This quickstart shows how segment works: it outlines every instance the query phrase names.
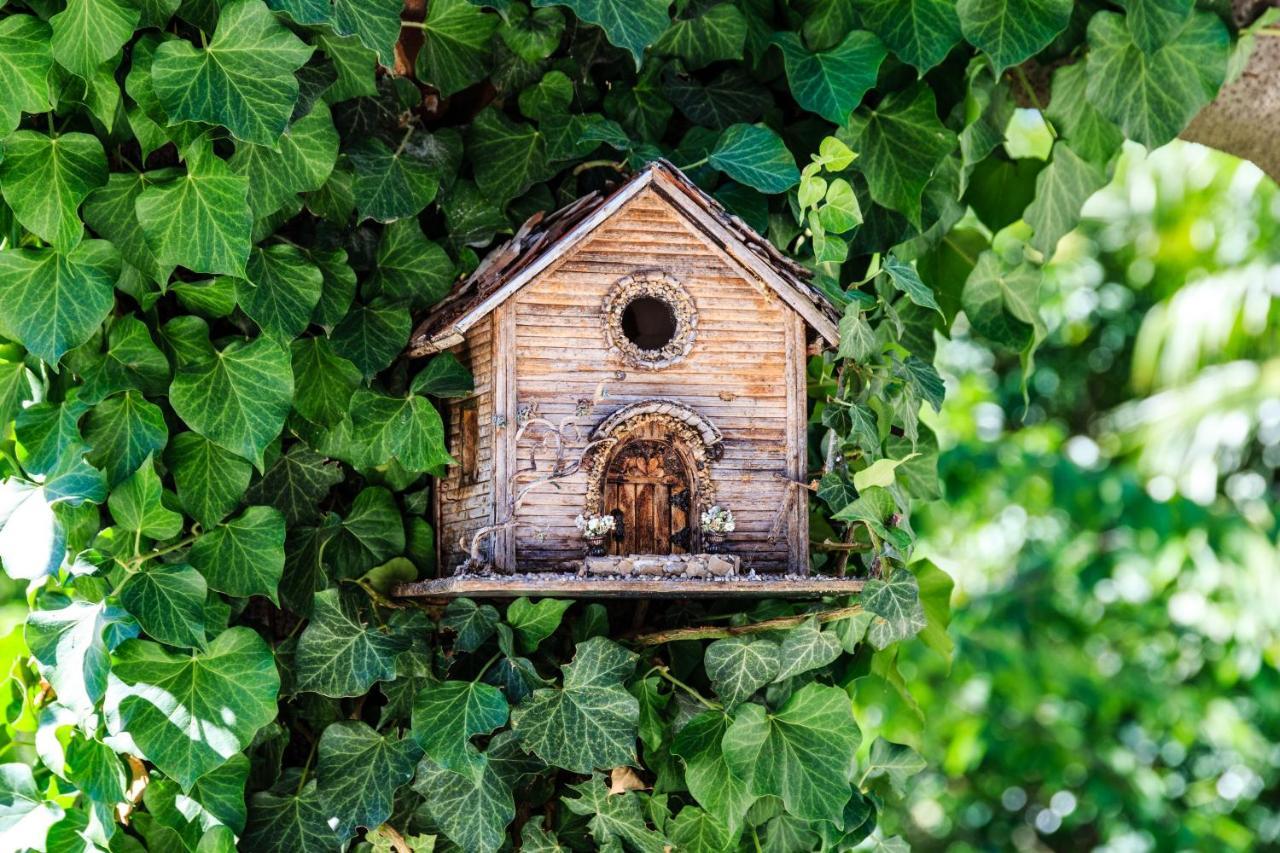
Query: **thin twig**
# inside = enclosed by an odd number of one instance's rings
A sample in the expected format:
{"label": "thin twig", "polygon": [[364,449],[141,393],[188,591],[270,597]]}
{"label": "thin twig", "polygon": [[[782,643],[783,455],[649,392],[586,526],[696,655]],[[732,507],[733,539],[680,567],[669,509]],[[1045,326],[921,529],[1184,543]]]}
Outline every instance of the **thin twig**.
{"label": "thin twig", "polygon": [[655,632],[634,637],[629,642],[638,645],[656,645],[685,640],[715,639],[780,630],[796,626],[812,618],[816,618],[820,624],[851,617],[863,611],[861,604],[814,613],[807,613],[772,619],[740,626],[700,626]]}

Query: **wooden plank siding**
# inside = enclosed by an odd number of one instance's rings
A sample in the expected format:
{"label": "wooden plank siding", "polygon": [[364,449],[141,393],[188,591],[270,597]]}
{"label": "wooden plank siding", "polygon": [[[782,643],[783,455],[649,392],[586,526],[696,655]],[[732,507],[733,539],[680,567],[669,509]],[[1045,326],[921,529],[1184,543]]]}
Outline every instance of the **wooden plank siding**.
{"label": "wooden plank siding", "polygon": [[[804,459],[804,433],[794,425],[804,423],[803,321],[769,289],[741,277],[704,235],[689,226],[664,198],[646,188],[589,237],[508,300],[515,345],[515,406],[534,406],[539,415],[556,421],[573,414],[580,399],[590,399],[602,381],[609,395],[592,412],[582,431],[580,448],[596,424],[624,405],[659,397],[682,402],[712,422],[723,434],[724,456],[711,466],[719,503],[733,510],[738,530],[729,538],[729,549],[758,571],[804,570],[803,512],[780,477],[796,478]],[[690,353],[679,363],[659,370],[636,369],[608,350],[600,314],[606,294],[620,277],[639,270],[659,270],[678,279],[694,300],[698,314],[696,340]],[[562,561],[581,557],[585,549],[573,522],[586,497],[586,473],[532,492],[517,513],[513,558],[520,569],[557,568]],[[539,447],[541,435],[533,431],[519,443],[513,468],[525,468],[532,453],[544,471],[554,456]],[[799,395],[793,386],[799,375]]]}
{"label": "wooden plank siding", "polygon": [[493,315],[483,319],[470,331],[463,343],[449,350],[473,372],[475,390],[471,396],[446,402],[446,447],[457,461],[462,462],[462,411],[468,406],[475,406],[476,436],[474,477],[464,481],[461,463],[451,466],[444,477],[437,481],[435,506],[438,556],[441,570],[451,569],[467,556],[459,541],[463,537],[469,538],[474,531],[493,522],[494,504],[495,463],[493,417],[494,387],[493,374],[494,348]]}

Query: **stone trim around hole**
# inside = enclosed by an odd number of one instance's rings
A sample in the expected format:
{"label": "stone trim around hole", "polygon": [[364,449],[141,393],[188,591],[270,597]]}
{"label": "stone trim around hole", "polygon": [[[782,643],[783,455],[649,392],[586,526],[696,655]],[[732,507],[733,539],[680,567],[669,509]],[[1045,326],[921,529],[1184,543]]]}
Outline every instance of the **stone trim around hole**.
{"label": "stone trim around hole", "polygon": [[[698,319],[696,305],[688,292],[678,280],[663,272],[655,270],[640,270],[617,280],[605,297],[602,312],[604,334],[611,351],[632,367],[650,370],[659,370],[684,360],[694,344]],[[675,321],[675,331],[667,344],[656,350],[642,349],[627,337],[623,330],[623,314],[633,299],[648,296],[661,300],[671,311]]]}
{"label": "stone trim around hole", "polygon": [[584,558],[578,576],[600,575],[621,577],[644,576],[673,578],[678,577],[714,579],[737,578],[741,569],[741,558],[735,555],[703,554],[680,554],[676,555],[628,555]]}

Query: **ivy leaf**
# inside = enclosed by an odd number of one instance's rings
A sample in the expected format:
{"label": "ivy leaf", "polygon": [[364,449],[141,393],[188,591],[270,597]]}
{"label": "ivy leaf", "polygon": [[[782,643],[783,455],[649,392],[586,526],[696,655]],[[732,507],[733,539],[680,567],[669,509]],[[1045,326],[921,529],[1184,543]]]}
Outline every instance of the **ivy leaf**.
{"label": "ivy leaf", "polygon": [[841,358],[848,358],[858,362],[865,362],[881,348],[873,331],[857,302],[850,302],[846,308],[838,325],[839,341],[837,356]]}
{"label": "ivy leaf", "polygon": [[478,605],[469,599],[459,598],[450,602],[446,608],[441,624],[442,629],[455,633],[454,649],[459,652],[468,653],[476,651],[494,632],[495,627],[499,621],[499,615],[496,609],[488,604]]}
{"label": "ivy leaf", "polygon": [[1084,202],[1106,183],[1106,177],[1101,170],[1078,156],[1064,143],[1060,141],[1054,144],[1052,162],[1036,176],[1035,199],[1025,210],[1023,219],[1035,230],[1030,244],[1042,253],[1046,262],[1052,257],[1059,241],[1076,226]]}
{"label": "ivy leaf", "polygon": [[352,394],[363,378],[361,372],[354,364],[336,354],[329,339],[324,337],[296,339],[291,345],[291,359],[296,393],[292,405],[302,416],[321,426],[329,426],[339,421],[348,411]]}
{"label": "ivy leaf", "polygon": [[107,165],[101,142],[96,137],[82,133],[68,133],[53,137],[35,131],[21,130],[10,134],[3,142],[3,156],[0,160],[0,191],[18,221],[27,229],[54,247],[65,252],[75,248],[82,238],[84,228],[78,214],[79,207],[91,191],[107,183]]}
{"label": "ivy leaf", "polygon": [[49,473],[74,452],[82,455],[88,448],[80,434],[79,423],[86,408],[76,400],[69,400],[59,404],[44,402],[36,403],[19,412],[14,422],[14,436],[21,445],[24,452],[21,461],[24,470],[30,475],[43,475]]}
{"label": "ivy leaf", "polygon": [[428,756],[419,761],[413,788],[424,797],[426,809],[433,822],[461,849],[478,853],[496,853],[506,840],[506,827],[515,817],[515,805],[510,788],[496,773],[491,763],[486,761],[482,772],[475,778],[447,770],[434,763]]}
{"label": "ivy leaf", "polygon": [[449,257],[439,245],[427,239],[416,220],[408,219],[391,223],[383,232],[378,248],[375,271],[368,284],[371,293],[392,299],[408,301],[414,308],[424,308],[437,302],[448,293],[454,281],[456,269]]}
{"label": "ivy leaf", "polygon": [[394,397],[361,388],[352,396],[352,438],[361,446],[365,464],[370,467],[385,465],[394,458],[407,472],[416,473],[451,464],[454,459],[445,451],[443,425],[439,414],[426,398],[413,394],[403,397]]}
{"label": "ivy leaf", "polygon": [[191,121],[224,126],[238,139],[275,148],[288,123],[300,88],[294,72],[306,62],[313,50],[276,21],[270,10],[259,0],[235,0],[221,9],[214,35],[207,48],[199,49],[181,39],[165,41],[156,49],[152,65],[152,81],[160,103],[172,122]]}
{"label": "ivy leaf", "polygon": [[641,66],[646,48],[657,41],[670,24],[668,12],[671,0],[534,0],[534,7],[561,5],[569,7],[581,21],[601,27],[609,42],[629,52],[633,58],[637,69]]}
{"label": "ivy leaf", "polygon": [[831,632],[822,630],[816,619],[810,619],[787,632],[782,642],[779,655],[781,667],[775,679],[779,682],[796,675],[826,666],[835,660],[841,654],[842,648],[838,638]]}
{"label": "ivy leaf", "polygon": [[56,692],[59,703],[71,709],[80,720],[90,714],[105,694],[110,664],[109,653],[125,640],[137,637],[140,627],[124,608],[105,602],[71,601],[49,609],[34,610],[28,614],[24,636],[28,648],[39,665],[40,671]]}
{"label": "ivy leaf", "polygon": [[1204,106],[1211,101],[1226,77],[1230,39],[1224,24],[1211,12],[1196,12],[1176,36],[1149,55],[1135,43],[1122,15],[1102,11],[1091,17],[1088,28],[1087,99],[1105,116],[1117,123],[1126,136],[1152,149],[1174,138]]}
{"label": "ivy leaf", "polygon": [[951,577],[927,559],[912,563],[910,568],[917,578],[922,606],[926,620],[926,626],[920,634],[921,641],[932,649],[950,666],[955,645],[947,632],[951,617],[951,600],[954,584]]}
{"label": "ivy leaf", "polygon": [[532,818],[523,825],[521,832],[520,849],[526,853],[568,853],[569,848],[562,846],[555,834],[546,830],[543,826],[544,816],[539,815]]}
{"label": "ivy leaf", "polygon": [[59,64],[83,78],[90,78],[102,64],[116,55],[133,34],[139,23],[140,11],[135,5],[109,0],[69,0],[64,10],[50,17],[52,54]]}
{"label": "ivy leaf", "polygon": [[875,648],[881,649],[914,635],[927,626],[925,615],[919,599],[919,587],[915,576],[907,569],[897,568],[885,578],[869,580],[862,591],[862,603],[866,610],[876,615],[868,629],[867,638]]}
{"label": "ivy leaf", "polygon": [[670,750],[684,761],[685,780],[690,792],[699,804],[727,826],[731,834],[736,835],[746,812],[756,798],[750,791],[749,779],[740,775],[729,766],[722,745],[730,725],[730,718],[720,711],[708,711],[695,716],[676,734]]}
{"label": "ivy leaf", "polygon": [[284,244],[252,249],[247,263],[245,278],[236,280],[235,288],[238,302],[249,317],[265,332],[279,339],[290,339],[298,335],[309,325],[312,313],[321,296],[323,277],[319,269],[308,261],[297,247]]}
{"label": "ivy leaf", "polygon": [[565,27],[564,16],[557,8],[530,9],[517,3],[505,12],[505,17],[498,30],[499,37],[509,50],[522,60],[533,62],[547,58],[559,46]]}
{"label": "ivy leaf", "polygon": [[512,602],[507,609],[506,620],[515,631],[522,650],[529,653],[536,651],[541,642],[554,633],[560,625],[564,612],[574,603],[568,600],[542,599],[535,603],[526,598],[522,597]]}
{"label": "ivy leaf", "polygon": [[0,138],[6,136],[18,126],[22,113],[40,114],[52,110],[50,82],[53,70],[53,60],[51,54],[51,28],[47,23],[32,15],[12,14],[0,20]]}
{"label": "ivy leaf", "polygon": [[313,519],[318,515],[317,505],[328,493],[332,487],[344,479],[339,467],[303,444],[295,444],[266,470],[261,478],[244,496],[249,502],[273,505],[283,513],[288,526]]}
{"label": "ivy leaf", "polygon": [[412,713],[412,727],[414,736],[429,758],[441,767],[479,781],[487,766],[486,759],[470,741],[475,735],[488,735],[508,721],[508,705],[500,690],[492,686],[474,682],[447,681],[427,684],[415,697]]}
{"label": "ivy leaf", "polygon": [[252,216],[247,201],[248,179],[233,173],[227,164],[210,151],[202,151],[198,146],[188,152],[186,174],[175,179],[146,187],[136,199],[136,214],[148,245],[162,269],[180,265],[194,272],[243,276],[251,242]]}
{"label": "ivy leaf", "polygon": [[62,819],[64,812],[62,807],[51,801],[47,801],[37,788],[31,767],[22,763],[0,764],[0,832],[11,838],[22,839],[22,847],[14,846],[15,850],[24,848],[43,849],[49,828]]}
{"label": "ivy leaf", "polygon": [[945,156],[957,145],[956,137],[938,120],[933,92],[929,87],[918,84],[910,88],[893,91],[874,108],[854,113],[838,137],[860,155],[855,164],[866,177],[871,196],[878,204],[900,212],[918,228],[921,223],[921,194]]}
{"label": "ivy leaf", "polygon": [[723,822],[702,809],[691,807],[684,807],[668,827],[668,832],[677,849],[691,853],[717,853],[732,848],[733,837]]}
{"label": "ivy leaf", "polygon": [[219,767],[201,776],[186,794],[176,793],[175,806],[188,820],[197,821],[203,828],[208,829],[216,825],[224,825],[238,833],[243,831],[246,819],[245,787],[250,770],[250,761],[239,752]]}
{"label": "ivy leaf", "polygon": [[285,524],[283,515],[273,507],[251,506],[239,516],[202,534],[193,544],[186,558],[201,573],[211,588],[230,595],[241,597],[260,595],[267,597],[274,605],[279,603],[277,590],[284,567]]}
{"label": "ivy leaf", "polygon": [[162,394],[169,382],[170,368],[168,360],[155,344],[146,325],[131,314],[113,320],[108,336],[108,347],[106,353],[82,374],[84,381],[78,398],[85,403],[94,404],[117,392],[133,389],[146,394]]}
{"label": "ivy leaf", "polygon": [[407,639],[367,625],[362,621],[354,602],[341,598],[337,589],[327,589],[315,595],[311,620],[298,639],[295,661],[297,690],[301,692],[312,692],[331,697],[359,696],[367,692],[376,682],[395,679],[395,656],[409,647]]}
{"label": "ivy leaf", "polygon": [[704,665],[715,691],[724,701],[726,707],[731,708],[748,699],[760,688],[776,679],[781,667],[778,644],[773,641],[742,636],[717,640],[708,646],[705,654]]}
{"label": "ivy leaf", "polygon": [[466,396],[474,390],[474,378],[469,369],[458,360],[451,352],[441,352],[432,358],[422,370],[415,376],[411,386],[411,391],[416,394],[430,395],[443,398],[462,397]]}
{"label": "ivy leaf", "polygon": [[642,853],[662,853],[670,848],[662,833],[652,829],[647,825],[643,803],[634,792],[611,794],[609,787],[599,774],[593,774],[591,780],[568,787],[579,797],[563,797],[562,800],[571,813],[589,817],[588,825],[592,838],[600,850],[627,848]]}
{"label": "ivy leaf", "polygon": [[339,141],[328,106],[317,102],[305,116],[293,122],[280,138],[278,151],[263,145],[240,143],[227,163],[231,171],[248,179],[248,203],[253,216],[259,220],[275,212],[302,192],[316,191],[323,187],[332,171],[337,158]]}
{"label": "ivy leaf", "polygon": [[1013,268],[1006,267],[994,251],[983,252],[966,282],[962,294],[962,305],[973,326],[986,338],[1014,349],[1021,349],[1028,341],[1027,326],[1038,328],[1042,325],[1039,314],[1039,289],[1042,275],[1025,263]]}
{"label": "ivy leaf", "polygon": [[339,35],[355,35],[366,48],[376,53],[381,64],[391,68],[395,62],[395,47],[401,28],[400,15],[403,5],[399,0],[334,0],[333,27]]}
{"label": "ivy leaf", "polygon": [[961,39],[961,29],[954,3],[948,0],[861,0],[857,5],[863,25],[877,35],[899,59],[913,66],[922,74],[940,63]]}
{"label": "ivy leaf", "polygon": [[127,733],[143,756],[186,789],[201,776],[219,766],[248,745],[256,732],[275,718],[279,678],[271,650],[252,629],[234,626],[218,635],[203,652],[174,654],[158,644],[135,639],[124,642],[114,654],[104,706],[108,730],[115,735]]}
{"label": "ivy leaf", "polygon": [[655,51],[665,54],[679,56],[688,70],[697,70],[717,61],[741,59],[748,30],[748,23],[742,12],[734,4],[724,2],[712,6],[699,14],[686,18],[676,18],[653,46]]}
{"label": "ivy leaf", "polygon": [[415,70],[417,79],[436,88],[442,97],[448,97],[485,78],[489,72],[489,43],[500,19],[465,0],[437,0],[430,4],[422,26],[423,42],[416,59]]}
{"label": "ivy leaf", "polygon": [[920,278],[915,268],[911,263],[902,260],[891,254],[885,258],[883,268],[897,289],[905,293],[912,302],[922,307],[934,309],[942,315],[942,311],[935,298],[931,289]]}
{"label": "ivy leaf", "polygon": [[386,222],[416,216],[435,198],[439,185],[439,176],[433,165],[417,156],[413,149],[403,145],[394,152],[377,139],[367,138],[359,141],[346,152],[355,171],[353,194],[360,218]]}
{"label": "ivy leaf", "polygon": [[1091,103],[1087,95],[1088,76],[1087,63],[1073,63],[1060,68],[1053,73],[1051,101],[1045,112],[1062,139],[1066,141],[1072,150],[1086,160],[1097,165],[1106,164],[1121,147],[1124,137],[1120,129]]}
{"label": "ivy leaf", "polygon": [[368,725],[359,721],[338,721],[326,727],[318,745],[317,782],[331,824],[335,823],[339,838],[349,838],[358,826],[377,828],[391,816],[395,791],[413,778],[415,765],[423,751],[411,738],[380,735]]}
{"label": "ivy leaf", "polygon": [[1136,45],[1146,54],[1154,54],[1164,45],[1173,40],[1194,11],[1194,0],[1126,0],[1122,4],[1126,9],[1125,22]]}
{"label": "ivy leaf", "polygon": [[878,737],[872,744],[868,764],[863,776],[864,780],[887,776],[894,791],[900,796],[906,796],[906,784],[908,779],[926,768],[926,761],[909,746],[894,743]]}
{"label": "ivy leaf", "polygon": [[800,106],[838,125],[844,124],[865,95],[875,84],[878,70],[887,50],[873,34],[860,30],[852,30],[837,46],[825,51],[812,52],[805,48],[798,35],[789,31],[774,34],[772,41],[783,53],[787,77],[793,95]]}
{"label": "ivy leaf", "polygon": [[1073,5],[1072,0],[958,0],[956,9],[965,38],[990,57],[997,76],[1010,67],[1018,64],[1040,52],[1068,25]]}
{"label": "ivy leaf", "polygon": [[550,765],[583,774],[591,773],[595,768],[609,768],[634,762],[636,733],[639,713],[638,703],[623,686],[623,681],[633,671],[636,656],[606,638],[594,637],[577,645],[574,660],[563,667],[564,679],[562,689],[538,689],[512,712],[512,725],[524,747]]}
{"label": "ivy leaf", "polygon": [[777,712],[768,713],[762,705],[743,704],[725,735],[723,745],[728,766],[748,781],[755,796],[780,796],[789,814],[810,821],[824,820],[841,826],[843,810],[851,795],[850,782],[861,735],[853,716],[851,699],[842,689],[813,683],[796,690]]}
{"label": "ivy leaf", "polygon": [[114,284],[120,272],[120,255],[109,242],[87,239],[65,254],[49,249],[13,249],[0,251],[0,326],[31,353],[50,365],[57,365],[63,353],[86,342],[110,312],[114,302]]}
{"label": "ivy leaf", "polygon": [[799,182],[800,176],[793,157],[781,138],[769,128],[757,125],[735,124],[722,133],[709,157],[709,164],[737,181],[767,194],[784,192]]}
{"label": "ivy leaf", "polygon": [[150,456],[159,452],[165,447],[168,437],[163,411],[159,407],[147,402],[138,391],[128,391],[108,398],[90,410],[85,429],[85,438],[91,449],[86,458],[90,463],[106,472],[109,485],[114,486],[135,471]]}
{"label": "ivy leaf", "polygon": [[265,446],[279,434],[290,408],[293,391],[292,371],[287,351],[269,339],[261,337],[249,342],[233,341],[220,351],[179,367],[170,388],[170,402],[175,412],[194,430],[224,448],[252,462],[262,471]]}
{"label": "ivy leaf", "polygon": [[329,821],[327,804],[313,779],[299,791],[282,794],[264,790],[254,794],[250,804],[247,826],[240,845],[244,848],[267,853],[330,853],[341,848],[343,840]]}
{"label": "ivy leaf", "polygon": [[543,134],[530,125],[512,121],[495,108],[487,108],[473,120],[467,142],[467,150],[472,161],[477,185],[482,192],[501,206],[547,176],[547,146]]}
{"label": "ivy leaf", "polygon": [[335,353],[355,364],[367,378],[387,367],[407,344],[412,327],[412,320],[408,311],[401,306],[379,299],[369,304],[356,307],[337,325],[331,337]]}
{"label": "ivy leaf", "polygon": [[183,432],[173,438],[165,456],[174,477],[177,495],[185,511],[203,527],[210,528],[228,514],[239,502],[249,484],[253,466],[195,432]]}
{"label": "ivy leaf", "polygon": [[149,636],[169,645],[201,649],[205,648],[204,608],[207,592],[205,580],[200,574],[189,566],[178,564],[154,565],[130,575],[120,589],[120,599],[125,608],[137,618],[143,629]]}
{"label": "ivy leaf", "polygon": [[168,509],[162,503],[163,487],[153,465],[148,458],[141,467],[111,492],[108,503],[113,519],[125,530],[159,540],[171,538],[183,529],[183,516]]}
{"label": "ivy leaf", "polygon": [[68,744],[66,750],[66,778],[89,797],[95,800],[106,802],[116,802],[124,800],[127,782],[123,765],[113,750],[99,740],[76,732]]}

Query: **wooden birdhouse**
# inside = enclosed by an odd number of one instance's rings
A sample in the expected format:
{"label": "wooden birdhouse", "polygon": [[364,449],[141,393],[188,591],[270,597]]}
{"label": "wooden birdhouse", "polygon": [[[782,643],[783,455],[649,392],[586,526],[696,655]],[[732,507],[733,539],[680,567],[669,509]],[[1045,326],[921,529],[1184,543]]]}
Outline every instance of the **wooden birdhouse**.
{"label": "wooden birdhouse", "polygon": [[857,581],[808,576],[806,354],[836,343],[838,313],[808,282],[809,274],[673,168],[660,160],[607,195],[593,193],[549,215],[532,217],[419,325],[409,344],[412,358],[450,351],[474,373],[474,393],[448,402],[445,423],[448,449],[457,462],[437,484],[433,509],[443,578],[402,587],[402,594],[542,595],[647,595],[808,594],[851,590]]}

